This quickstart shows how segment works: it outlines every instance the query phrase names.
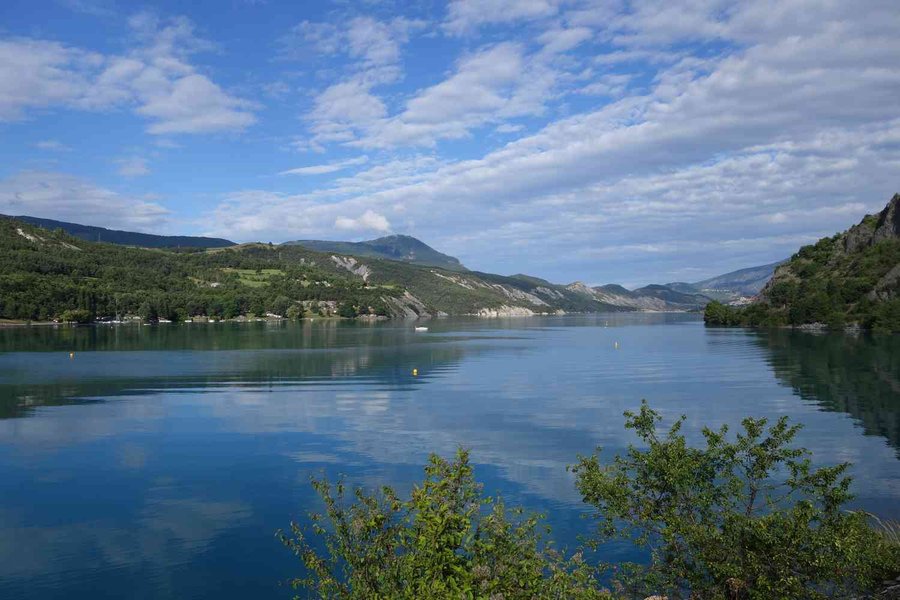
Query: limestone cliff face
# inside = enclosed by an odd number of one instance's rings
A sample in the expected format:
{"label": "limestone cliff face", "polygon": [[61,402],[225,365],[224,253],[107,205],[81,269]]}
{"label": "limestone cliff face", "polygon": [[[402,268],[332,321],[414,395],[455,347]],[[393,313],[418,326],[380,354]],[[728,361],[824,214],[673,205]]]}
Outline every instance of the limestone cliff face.
{"label": "limestone cliff face", "polygon": [[337,265],[345,269],[351,273],[360,277],[361,277],[364,282],[367,282],[371,273],[370,268],[366,265],[359,262],[352,257],[332,255],[331,258],[335,263]]}
{"label": "limestone cliff face", "polygon": [[868,216],[859,224],[851,228],[844,235],[843,246],[845,251],[849,253],[856,252],[863,248],[871,246],[883,240],[900,238],[900,194],[895,194],[885,208],[876,216]]}

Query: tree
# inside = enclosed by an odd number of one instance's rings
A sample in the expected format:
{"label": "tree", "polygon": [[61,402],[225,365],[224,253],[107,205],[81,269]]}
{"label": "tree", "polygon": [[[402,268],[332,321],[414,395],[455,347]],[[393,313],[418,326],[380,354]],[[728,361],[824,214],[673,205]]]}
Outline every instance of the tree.
{"label": "tree", "polygon": [[82,324],[90,323],[93,319],[93,315],[88,310],[82,309],[71,309],[63,312],[60,318],[61,321],[66,322]]}
{"label": "tree", "polygon": [[800,426],[790,426],[785,416],[770,426],[766,419],[745,419],[735,441],[728,441],[728,428],[704,429],[705,448],[690,448],[680,430],[685,418],[679,418],[663,436],[655,430],[661,417],[644,402],[638,413],[626,413],[626,427],[635,431],[645,449],[634,447],[608,465],[601,464],[598,453],[581,459],[574,469],[583,500],[596,508],[597,534],[593,544],[625,538],[650,551],[650,565],[631,565],[646,590],[676,598],[742,599],[847,597],[878,582],[900,555],[871,530],[864,515],[843,510],[850,497],[847,464],[813,469],[807,451],[790,446]]}
{"label": "tree", "polygon": [[540,598],[602,599],[610,596],[599,587],[593,573],[579,555],[567,560],[541,537],[539,516],[524,517],[521,510],[507,510],[503,503],[483,496],[474,476],[467,451],[460,449],[452,463],[432,454],[422,484],[414,488],[409,499],[402,501],[390,487],[383,488],[381,495],[370,495],[357,489],[352,495],[356,502],[348,505],[347,490],[343,482],[332,485],[324,480],[312,480],[325,505],[325,514],[311,514],[311,526],[305,527],[292,522],[290,534],[279,533],[282,541],[303,562],[307,574],[291,582],[296,589],[305,589],[320,598],[365,599]]}
{"label": "tree", "polygon": [[343,318],[355,318],[358,314],[356,309],[350,302],[341,303],[338,309],[338,315]]}

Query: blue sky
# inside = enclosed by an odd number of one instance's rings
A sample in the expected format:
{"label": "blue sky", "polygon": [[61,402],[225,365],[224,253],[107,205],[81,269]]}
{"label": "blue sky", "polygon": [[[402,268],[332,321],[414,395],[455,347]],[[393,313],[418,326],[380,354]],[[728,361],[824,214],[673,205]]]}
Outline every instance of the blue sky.
{"label": "blue sky", "polygon": [[881,207],[900,186],[900,17],[895,0],[740,2],[721,0],[510,0],[278,2],[274,0],[134,3],[115,0],[4,1],[0,7],[0,214],[26,214],[138,231],[217,235],[240,241],[316,238],[358,240],[390,233],[409,233],[483,271],[535,274],[559,282],[640,284],[701,278],[786,257],[801,245],[844,228]]}

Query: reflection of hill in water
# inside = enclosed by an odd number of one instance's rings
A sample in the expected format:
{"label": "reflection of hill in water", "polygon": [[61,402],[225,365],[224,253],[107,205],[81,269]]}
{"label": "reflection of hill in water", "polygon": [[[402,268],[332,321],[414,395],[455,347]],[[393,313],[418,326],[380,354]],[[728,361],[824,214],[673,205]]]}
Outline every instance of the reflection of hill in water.
{"label": "reflection of hill in water", "polygon": [[867,434],[883,436],[900,454],[900,336],[853,336],[841,334],[815,334],[782,330],[758,333],[756,342],[768,351],[767,360],[780,382],[793,388],[802,399],[813,401],[827,410],[847,413],[860,422]]}
{"label": "reflection of hill in water", "polygon": [[[376,388],[402,389],[426,383],[428,377],[456,367],[465,354],[478,354],[486,346],[456,343],[442,336],[419,337],[413,343],[397,344],[406,333],[379,327],[341,327],[332,322],[308,327],[289,327],[276,331],[269,327],[175,328],[146,333],[140,327],[113,329],[85,328],[40,332],[25,340],[0,335],[0,352],[15,342],[16,350],[25,352],[7,354],[0,363],[0,419],[28,416],[36,407],[96,402],[98,398],[156,393],[168,389],[221,389],[225,387],[272,388],[299,384],[314,387],[368,384]],[[409,371],[416,366],[424,375],[414,379]],[[75,348],[75,359],[68,359],[68,349]]]}

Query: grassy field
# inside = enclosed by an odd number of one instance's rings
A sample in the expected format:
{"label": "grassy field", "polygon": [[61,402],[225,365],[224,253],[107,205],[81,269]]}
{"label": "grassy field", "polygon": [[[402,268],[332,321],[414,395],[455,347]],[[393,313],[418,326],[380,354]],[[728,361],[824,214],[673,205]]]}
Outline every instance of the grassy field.
{"label": "grassy field", "polygon": [[263,269],[255,270],[251,269],[223,268],[222,271],[228,273],[236,273],[238,276],[238,281],[243,285],[250,287],[263,287],[270,284],[270,279],[274,276],[284,276],[284,271],[280,269]]}

